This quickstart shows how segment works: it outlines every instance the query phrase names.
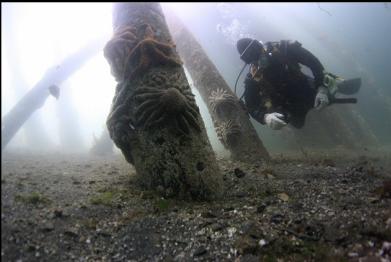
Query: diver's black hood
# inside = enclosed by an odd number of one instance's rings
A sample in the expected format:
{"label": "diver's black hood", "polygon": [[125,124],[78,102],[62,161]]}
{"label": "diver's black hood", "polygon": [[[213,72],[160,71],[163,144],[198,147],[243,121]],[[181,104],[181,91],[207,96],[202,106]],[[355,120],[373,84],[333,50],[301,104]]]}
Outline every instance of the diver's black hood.
{"label": "diver's black hood", "polygon": [[237,41],[237,49],[240,55],[240,58],[247,64],[249,64],[256,61],[260,58],[261,52],[262,48],[263,50],[263,45],[258,41],[254,39],[248,38],[243,38]]}

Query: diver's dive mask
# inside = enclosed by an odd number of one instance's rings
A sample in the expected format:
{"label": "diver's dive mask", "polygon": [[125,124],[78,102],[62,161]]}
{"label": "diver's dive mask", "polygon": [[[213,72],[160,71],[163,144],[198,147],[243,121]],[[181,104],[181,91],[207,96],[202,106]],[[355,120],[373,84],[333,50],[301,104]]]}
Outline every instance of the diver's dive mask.
{"label": "diver's dive mask", "polygon": [[260,55],[259,59],[254,63],[253,64],[256,68],[258,73],[260,71],[262,72],[267,66],[268,68],[269,62],[268,55],[264,50]]}
{"label": "diver's dive mask", "polygon": [[240,55],[240,59],[244,61],[247,64],[253,63],[259,59],[261,53],[260,50],[262,50],[262,46],[257,40],[253,39],[244,50]]}

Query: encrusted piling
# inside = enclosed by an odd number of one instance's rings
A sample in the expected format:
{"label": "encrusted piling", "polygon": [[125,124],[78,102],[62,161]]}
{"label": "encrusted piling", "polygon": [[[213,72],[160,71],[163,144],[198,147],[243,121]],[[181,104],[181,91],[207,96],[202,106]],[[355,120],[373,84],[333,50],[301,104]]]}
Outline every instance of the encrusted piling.
{"label": "encrusted piling", "polygon": [[115,143],[121,150],[128,162],[134,165],[141,182],[147,189],[154,189],[168,197],[201,200],[214,198],[219,196],[221,192],[221,177],[214,154],[208,139],[204,124],[187,80],[179,57],[176,52],[159,3],[115,3],[113,13],[113,25],[114,35],[104,48],[104,54],[110,65],[112,73],[118,83],[110,114],[107,120],[107,126],[111,137]]}

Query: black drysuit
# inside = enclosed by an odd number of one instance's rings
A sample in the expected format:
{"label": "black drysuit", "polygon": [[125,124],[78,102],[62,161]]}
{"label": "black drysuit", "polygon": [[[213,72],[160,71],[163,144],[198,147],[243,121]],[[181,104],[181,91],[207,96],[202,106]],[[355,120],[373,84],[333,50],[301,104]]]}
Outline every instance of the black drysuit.
{"label": "black drysuit", "polygon": [[[245,87],[244,98],[248,111],[252,117],[262,124],[265,124],[264,119],[264,114],[276,112],[281,113],[285,116],[285,121],[297,128],[301,128],[304,124],[306,115],[313,106],[318,87],[322,85],[323,81],[323,67],[319,60],[311,53],[307,50],[303,48],[299,42],[290,43],[286,41],[267,43],[268,65],[262,72],[262,77],[260,81],[255,81],[249,72],[245,80]],[[310,68],[313,74],[314,78],[308,76],[301,72],[300,63]]]}

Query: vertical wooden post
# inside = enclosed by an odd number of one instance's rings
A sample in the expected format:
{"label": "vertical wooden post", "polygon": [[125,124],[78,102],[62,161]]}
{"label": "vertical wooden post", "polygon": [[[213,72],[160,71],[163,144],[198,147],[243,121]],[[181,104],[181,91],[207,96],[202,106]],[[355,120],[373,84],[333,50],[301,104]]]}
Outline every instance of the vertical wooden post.
{"label": "vertical wooden post", "polygon": [[114,4],[113,17],[113,25],[114,33],[113,37],[107,44],[104,50],[104,54],[110,65],[112,73],[118,83],[107,123],[110,135],[114,142],[121,150],[128,162],[134,165],[141,183],[148,188],[157,190],[165,196],[189,199],[210,199],[219,195],[221,187],[221,177],[214,154],[206,134],[206,130],[180,61],[173,44],[160,5],[156,3],[118,3]]}

